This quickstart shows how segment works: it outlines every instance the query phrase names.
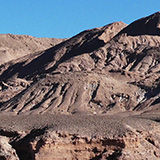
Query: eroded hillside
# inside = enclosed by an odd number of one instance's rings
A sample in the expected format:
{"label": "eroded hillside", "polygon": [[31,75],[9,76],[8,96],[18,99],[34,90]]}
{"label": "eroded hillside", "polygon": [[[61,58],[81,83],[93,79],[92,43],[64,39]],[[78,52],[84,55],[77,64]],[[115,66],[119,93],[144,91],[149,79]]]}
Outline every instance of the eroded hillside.
{"label": "eroded hillside", "polygon": [[66,40],[67,39],[49,38],[37,38],[30,36],[26,35],[22,35],[4,34],[0,34],[0,65],[1,65],[12,60],[14,60],[29,54],[33,54],[33,53],[45,50],[53,46]]}
{"label": "eroded hillside", "polygon": [[[25,56],[19,57],[0,65],[0,158],[7,159],[33,160],[70,159],[88,159],[92,160],[99,159],[125,160],[132,159],[134,160],[147,159],[159,160],[160,156],[160,108],[160,27],[160,11],[150,16],[142,18],[128,25],[121,22],[116,22],[102,27],[84,31],[60,43],[56,40],[56,45],[52,47],[54,40],[45,40],[44,44],[42,39],[38,41],[32,37],[24,41],[22,36],[13,36],[18,38],[17,47],[15,51],[19,50],[25,44],[35,44],[36,48],[27,47],[31,54],[25,54]],[[0,43],[8,44],[8,40],[5,42],[3,37]],[[7,46],[12,48],[14,46]]]}

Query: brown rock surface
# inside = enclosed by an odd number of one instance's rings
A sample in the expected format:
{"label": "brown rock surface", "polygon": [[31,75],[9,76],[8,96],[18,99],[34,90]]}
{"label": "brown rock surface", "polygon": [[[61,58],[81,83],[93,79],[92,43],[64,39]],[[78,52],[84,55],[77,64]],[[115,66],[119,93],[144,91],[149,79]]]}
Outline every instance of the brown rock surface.
{"label": "brown rock surface", "polygon": [[[128,26],[122,22],[116,22],[100,28],[96,28],[82,32],[75,36],[46,50],[32,54],[28,54],[20,58],[8,62],[0,66],[0,134],[3,138],[8,137],[6,144],[11,147],[9,150],[5,150],[4,154],[14,153],[15,149],[19,159],[47,160],[54,159],[111,159],[126,160],[131,159],[135,160],[146,159],[151,159],[156,160],[160,159],[160,108],[159,110],[160,102],[160,47],[159,22],[160,11],[150,16],[143,18],[132,23]],[[50,40],[45,41],[46,46],[50,44]],[[32,38],[26,41],[32,44]],[[6,148],[3,142],[1,148]],[[37,49],[42,49],[38,45]],[[17,40],[21,43],[20,39]]]}

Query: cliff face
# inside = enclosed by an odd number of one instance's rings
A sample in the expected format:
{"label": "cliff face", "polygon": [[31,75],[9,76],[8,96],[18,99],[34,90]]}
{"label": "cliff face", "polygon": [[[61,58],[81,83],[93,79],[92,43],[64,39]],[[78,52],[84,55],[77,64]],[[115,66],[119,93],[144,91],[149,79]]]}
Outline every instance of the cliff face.
{"label": "cliff face", "polygon": [[[19,159],[26,160],[31,159],[41,160],[48,159],[46,160],[59,159],[122,159],[146,159],[146,158],[159,160],[160,156],[160,135],[159,131],[160,127],[158,121],[159,121],[156,117],[125,115],[107,115],[100,116],[96,115],[66,115],[62,115],[42,114],[44,115],[10,116],[2,115],[0,119],[1,120],[0,124],[2,129],[0,130],[1,138],[1,152],[0,156],[6,159]],[[7,141],[5,137],[8,137]]]}
{"label": "cliff face", "polygon": [[[160,11],[150,16],[138,20],[128,25],[121,22],[116,22],[102,27],[84,31],[69,39],[56,41],[56,45],[50,48],[50,45],[54,45],[55,39],[37,39],[32,37],[28,37],[11,35],[2,35],[10,39],[4,38],[0,39],[0,44],[8,45],[11,37],[16,46],[7,46],[14,50],[15,52],[24,47],[24,42],[27,44],[26,49],[25,56],[15,57],[0,66],[0,136],[1,134],[0,156],[4,159],[34,159],[38,160],[47,159],[120,159],[160,159],[160,135],[159,131],[160,111],[159,107],[160,99],[160,57],[160,37],[159,32],[160,18]],[[49,49],[45,50],[48,46]]]}

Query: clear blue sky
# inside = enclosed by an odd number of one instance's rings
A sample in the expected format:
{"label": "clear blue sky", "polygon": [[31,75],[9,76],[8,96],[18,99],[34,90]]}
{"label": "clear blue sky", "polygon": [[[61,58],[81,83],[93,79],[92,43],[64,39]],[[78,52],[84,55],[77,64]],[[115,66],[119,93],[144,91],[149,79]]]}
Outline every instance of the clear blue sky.
{"label": "clear blue sky", "polygon": [[135,20],[151,14],[160,10],[160,0],[0,0],[0,33],[9,33],[16,34],[31,35],[37,37],[45,37],[66,38],[71,37],[80,32],[84,30],[93,28],[103,26],[112,22],[118,21],[122,21],[128,24]]}

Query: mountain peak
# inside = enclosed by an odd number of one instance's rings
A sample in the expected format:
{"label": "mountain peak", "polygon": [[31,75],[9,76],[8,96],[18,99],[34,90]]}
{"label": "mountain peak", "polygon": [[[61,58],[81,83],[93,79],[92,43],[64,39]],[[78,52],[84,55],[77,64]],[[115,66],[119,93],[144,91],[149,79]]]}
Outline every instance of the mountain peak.
{"label": "mountain peak", "polygon": [[157,12],[151,15],[140,19],[135,21],[122,30],[120,33],[127,33],[127,34],[132,36],[145,35],[155,35],[160,36],[160,12]]}

